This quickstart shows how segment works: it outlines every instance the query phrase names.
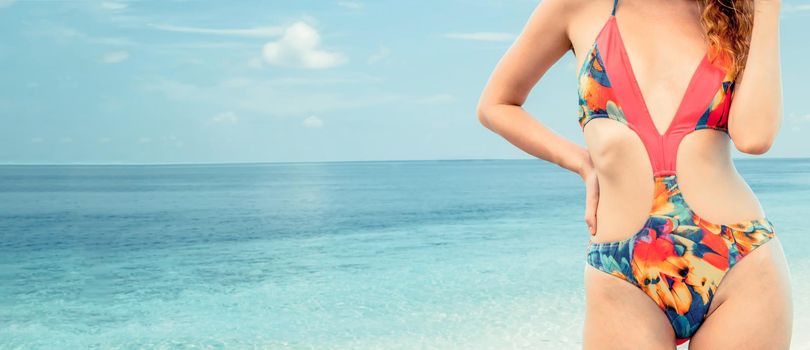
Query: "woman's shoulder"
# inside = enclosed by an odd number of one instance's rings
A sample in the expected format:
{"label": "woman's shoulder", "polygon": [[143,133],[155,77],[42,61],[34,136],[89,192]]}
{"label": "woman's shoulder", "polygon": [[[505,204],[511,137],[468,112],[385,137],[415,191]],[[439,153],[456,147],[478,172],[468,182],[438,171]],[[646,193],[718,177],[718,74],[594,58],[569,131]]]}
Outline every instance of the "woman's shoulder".
{"label": "woman's shoulder", "polygon": [[542,16],[534,16],[545,19],[552,18],[571,30],[576,27],[589,27],[586,23],[590,21],[596,22],[600,22],[607,18],[611,13],[611,11],[615,0],[542,0],[536,7],[535,12],[541,12]]}
{"label": "woman's shoulder", "polygon": [[536,7],[540,8],[543,7],[549,10],[558,12],[561,14],[575,14],[579,12],[606,8],[609,14],[615,0],[541,0]]}

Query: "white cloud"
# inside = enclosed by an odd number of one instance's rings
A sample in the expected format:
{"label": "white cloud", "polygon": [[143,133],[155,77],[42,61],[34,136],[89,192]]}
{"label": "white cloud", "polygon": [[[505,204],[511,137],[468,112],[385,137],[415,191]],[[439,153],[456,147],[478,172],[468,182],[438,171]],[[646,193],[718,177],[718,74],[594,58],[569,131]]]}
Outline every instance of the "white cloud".
{"label": "white cloud", "polygon": [[309,128],[318,128],[322,127],[324,123],[323,122],[319,117],[315,116],[310,116],[306,118],[305,118],[303,122],[303,126]]}
{"label": "white cloud", "polygon": [[484,41],[511,41],[515,38],[511,33],[497,32],[470,32],[468,33],[449,33],[445,34],[445,37],[453,39],[467,40]]}
{"label": "white cloud", "polygon": [[213,28],[178,26],[166,24],[150,24],[151,27],[159,30],[176,32],[206,34],[233,36],[256,37],[276,37],[282,35],[284,31],[282,27],[277,27],[269,26],[248,28],[234,29]]}
{"label": "white cloud", "polygon": [[72,143],[73,141],[74,140],[70,137],[62,137],[60,140],[60,142],[65,143]]}
{"label": "white cloud", "polygon": [[311,69],[321,69],[334,67],[346,63],[348,60],[344,54],[336,52],[332,52],[324,50],[320,47],[320,35],[315,28],[304,22],[299,21],[286,28],[284,34],[278,41],[265,44],[263,48],[263,57],[268,64],[285,67],[291,67]]}
{"label": "white cloud", "polygon": [[338,1],[338,5],[342,7],[354,10],[358,10],[363,8],[363,4],[359,2],[355,1]]}
{"label": "white cloud", "polygon": [[368,62],[371,64],[377,63],[377,62],[381,61],[390,55],[391,51],[388,47],[382,46],[377,50],[377,51],[368,58]]}
{"label": "white cloud", "polygon": [[107,64],[114,64],[122,62],[129,58],[129,53],[126,51],[112,51],[114,52],[109,52],[103,55],[100,59],[101,62]]}
{"label": "white cloud", "polygon": [[211,118],[211,122],[219,124],[234,124],[238,122],[239,120],[238,116],[232,111],[228,111],[226,112],[220,113],[215,116]]}
{"label": "white cloud", "polygon": [[128,8],[128,4],[115,1],[105,1],[101,3],[101,7],[105,9],[105,10],[116,11],[120,11],[124,10]]}
{"label": "white cloud", "polygon": [[6,7],[10,6],[16,2],[16,0],[0,0],[0,8]]}
{"label": "white cloud", "polygon": [[138,143],[144,144],[149,143],[151,143],[152,139],[150,137],[144,136],[145,137],[141,137],[138,139]]}
{"label": "white cloud", "polygon": [[101,137],[97,139],[97,142],[100,143],[104,144],[108,143],[112,141],[112,138],[108,137]]}

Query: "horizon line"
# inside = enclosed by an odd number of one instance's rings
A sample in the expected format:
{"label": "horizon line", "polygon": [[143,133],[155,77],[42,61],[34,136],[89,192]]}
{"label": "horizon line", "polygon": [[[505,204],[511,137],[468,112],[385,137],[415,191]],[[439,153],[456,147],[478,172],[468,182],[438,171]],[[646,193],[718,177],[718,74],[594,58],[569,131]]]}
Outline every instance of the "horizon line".
{"label": "horizon line", "polygon": [[[332,163],[366,163],[389,162],[429,162],[452,161],[532,161],[543,160],[538,158],[448,158],[446,159],[396,159],[374,160],[334,160],[312,161],[246,161],[224,162],[174,162],[152,163],[120,163],[114,162],[98,163],[68,162],[60,163],[4,163],[0,162],[0,166],[179,166],[192,166],[196,165],[203,166],[226,165],[295,164]],[[810,158],[806,156],[785,156],[755,157],[732,157],[732,161],[741,160],[784,160],[793,159],[797,160]]]}

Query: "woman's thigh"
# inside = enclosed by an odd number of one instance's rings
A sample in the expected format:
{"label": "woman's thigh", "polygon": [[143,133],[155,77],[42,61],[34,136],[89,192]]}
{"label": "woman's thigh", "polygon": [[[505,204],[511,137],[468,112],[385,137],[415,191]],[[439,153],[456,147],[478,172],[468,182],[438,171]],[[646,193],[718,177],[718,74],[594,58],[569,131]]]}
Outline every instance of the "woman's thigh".
{"label": "woman's thigh", "polygon": [[788,267],[780,241],[775,238],[751,252],[730,269],[718,287],[715,299],[707,318],[690,341],[689,349],[767,349],[771,350],[788,349],[791,336],[792,322],[792,303]]}
{"label": "woman's thigh", "polygon": [[671,350],[675,348],[675,341],[674,332],[666,316],[656,303],[639,288],[619,278],[598,270],[585,263],[585,299],[586,309],[583,346],[584,350],[597,349],[648,349],[652,350],[659,349]]}

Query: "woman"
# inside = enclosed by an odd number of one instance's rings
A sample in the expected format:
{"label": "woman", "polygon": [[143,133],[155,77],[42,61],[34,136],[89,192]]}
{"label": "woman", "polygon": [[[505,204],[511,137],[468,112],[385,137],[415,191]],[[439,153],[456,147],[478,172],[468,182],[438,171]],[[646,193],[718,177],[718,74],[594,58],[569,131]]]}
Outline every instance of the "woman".
{"label": "woman", "polygon": [[[787,264],[773,224],[766,216],[755,195],[736,170],[731,159],[731,143],[743,153],[762,154],[770,148],[781,123],[781,74],[779,64],[779,0],[543,0],[533,13],[520,36],[498,64],[479,100],[477,114],[482,124],[526,152],[580,175],[586,186],[585,220],[591,234],[585,256],[586,312],[583,341],[585,349],[670,349],[690,339],[690,349],[789,349],[792,324],[792,306]],[[576,57],[579,100],[578,121],[584,133],[586,149],[563,138],[539,123],[521,107],[534,84],[570,48]]]}

